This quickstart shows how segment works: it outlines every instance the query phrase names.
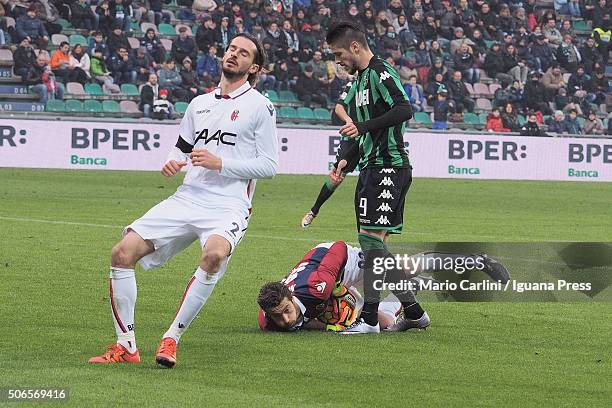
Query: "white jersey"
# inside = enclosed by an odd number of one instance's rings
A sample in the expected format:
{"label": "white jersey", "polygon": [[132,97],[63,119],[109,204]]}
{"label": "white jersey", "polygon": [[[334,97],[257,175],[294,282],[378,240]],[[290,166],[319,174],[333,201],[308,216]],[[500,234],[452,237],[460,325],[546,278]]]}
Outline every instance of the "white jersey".
{"label": "white jersey", "polygon": [[176,195],[184,197],[196,203],[211,207],[233,208],[243,210],[251,209],[251,201],[255,186],[255,179],[273,177],[277,171],[278,161],[278,144],[276,128],[276,114],[272,103],[247,83],[228,95],[221,95],[219,88],[207,94],[198,96],[190,103],[180,124],[178,140],[175,149],[168,155],[168,160],[185,161],[194,148],[205,148],[213,154],[222,158],[222,167],[220,171],[189,165],[183,184],[178,189]]}

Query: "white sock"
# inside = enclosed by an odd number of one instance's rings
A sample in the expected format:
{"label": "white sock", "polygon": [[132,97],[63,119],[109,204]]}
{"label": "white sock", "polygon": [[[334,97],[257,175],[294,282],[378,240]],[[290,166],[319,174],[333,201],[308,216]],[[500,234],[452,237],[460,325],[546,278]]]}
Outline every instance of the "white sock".
{"label": "white sock", "polygon": [[163,336],[164,338],[168,337],[172,338],[178,343],[182,334],[184,333],[203,307],[211,294],[216,284],[225,272],[227,265],[227,258],[222,264],[220,270],[215,274],[209,274],[199,267],[197,269],[192,277],[189,281],[180,306],[170,327]]}
{"label": "white sock", "polygon": [[136,346],[134,330],[134,312],[137,295],[137,289],[134,269],[128,269],[111,267],[109,284],[110,288],[110,298],[112,315],[118,340],[117,343],[122,345],[131,353],[136,352]]}

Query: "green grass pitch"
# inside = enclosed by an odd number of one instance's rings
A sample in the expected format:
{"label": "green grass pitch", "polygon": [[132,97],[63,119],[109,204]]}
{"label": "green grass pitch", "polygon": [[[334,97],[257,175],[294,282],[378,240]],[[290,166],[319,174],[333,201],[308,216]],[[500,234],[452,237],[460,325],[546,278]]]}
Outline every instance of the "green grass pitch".
{"label": "green grass pitch", "polygon": [[[318,242],[343,239],[355,243],[353,204],[354,178],[349,179],[323,209],[313,226],[304,232],[297,225],[313,201],[324,178],[320,176],[281,176],[258,183],[251,226],[211,299],[181,341],[175,370],[156,369],[153,355],[160,338],[171,321],[198,256],[198,246],[192,246],[161,269],[137,273],[139,291],[136,312],[136,334],[143,361],[140,365],[95,366],[85,363],[89,357],[100,353],[115,339],[108,303],[108,271],[111,246],[120,238],[121,228],[174,191],[181,178],[167,180],[158,173],[0,169],[0,312],[3,333],[0,351],[0,387],[69,387],[69,406],[149,406],[272,407],[276,406],[363,407],[407,406],[609,407],[612,400],[612,308],[609,303],[426,303],[433,324],[428,331],[344,338],[330,333],[264,334],[257,329],[255,296],[261,283],[281,278],[306,250]],[[398,239],[408,241],[536,241],[555,240],[612,241],[611,184],[416,179],[408,196],[404,234]]]}

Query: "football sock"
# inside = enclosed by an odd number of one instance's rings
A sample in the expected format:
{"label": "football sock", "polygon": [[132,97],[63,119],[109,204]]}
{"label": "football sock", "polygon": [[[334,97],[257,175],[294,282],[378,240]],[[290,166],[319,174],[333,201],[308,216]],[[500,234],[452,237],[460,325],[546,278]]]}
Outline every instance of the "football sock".
{"label": "football sock", "polygon": [[374,280],[381,279],[382,275],[374,274],[373,267],[375,258],[386,256],[388,252],[385,248],[384,242],[376,237],[363,233],[359,233],[358,237],[360,245],[364,254],[365,261],[364,274],[364,305],[360,317],[368,324],[373,326],[378,323],[378,309],[380,298],[380,291],[374,288]]}
{"label": "football sock", "polygon": [[122,345],[131,353],[136,352],[136,346],[134,330],[134,312],[137,295],[137,288],[134,269],[121,268],[111,267],[109,284],[110,290],[110,300],[113,320],[118,340],[117,343]]}
{"label": "football sock", "polygon": [[315,215],[319,212],[322,205],[331,197],[336,188],[328,179],[322,187],[313,207],[312,206],[311,210]]}
{"label": "football sock", "polygon": [[422,308],[419,304],[420,303],[414,303],[407,305],[403,302],[402,301],[403,311],[404,317],[415,320],[420,318],[424,315],[424,311]]}
{"label": "football sock", "polygon": [[182,334],[185,332],[207,301],[218,281],[224,273],[227,266],[227,259],[223,262],[219,271],[215,274],[209,274],[199,267],[191,278],[188,283],[180,306],[170,327],[162,337],[171,337],[178,343]]}

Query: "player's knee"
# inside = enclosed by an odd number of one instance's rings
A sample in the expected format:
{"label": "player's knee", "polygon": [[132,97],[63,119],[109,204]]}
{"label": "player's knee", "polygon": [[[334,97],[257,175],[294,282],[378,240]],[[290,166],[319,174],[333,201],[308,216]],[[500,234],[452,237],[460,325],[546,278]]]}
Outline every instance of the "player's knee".
{"label": "player's knee", "polygon": [[134,266],[134,262],[133,257],[127,249],[125,245],[120,242],[113,247],[111,251],[111,265],[114,267],[118,267],[129,268]]}
{"label": "player's knee", "polygon": [[219,271],[221,264],[225,257],[225,255],[222,251],[216,250],[207,250],[202,256],[200,263],[200,267],[205,271],[209,273],[215,273]]}

